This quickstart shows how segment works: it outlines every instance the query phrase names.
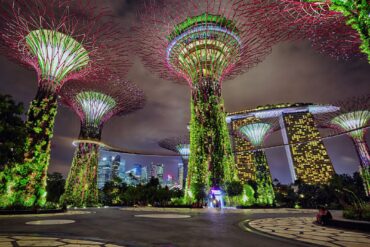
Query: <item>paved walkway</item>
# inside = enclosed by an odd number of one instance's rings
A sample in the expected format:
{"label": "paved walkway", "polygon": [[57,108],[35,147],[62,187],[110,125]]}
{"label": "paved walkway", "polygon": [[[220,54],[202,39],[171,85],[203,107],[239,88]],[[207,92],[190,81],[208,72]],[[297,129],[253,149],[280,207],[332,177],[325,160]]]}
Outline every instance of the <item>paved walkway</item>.
{"label": "paved walkway", "polygon": [[225,208],[221,209],[209,208],[172,208],[150,207],[124,207],[120,209],[124,211],[149,212],[164,212],[187,213],[225,213],[230,214],[228,213],[245,214],[301,214],[305,214],[307,213],[312,214],[317,212],[317,209],[304,209],[282,208],[258,209],[247,209]]}
{"label": "paved walkway", "polygon": [[[252,247],[274,247],[278,246],[291,247],[303,247],[307,245],[302,242],[293,241],[289,243],[281,239],[274,239],[252,233],[245,232],[239,227],[238,223],[247,219],[254,219],[275,217],[279,218],[287,216],[306,216],[314,214],[300,214],[301,210],[295,210],[293,215],[289,213],[283,213],[291,210],[279,210],[279,214],[273,209],[265,211],[269,213],[252,213],[258,209],[247,213],[206,213],[214,211],[200,210],[205,213],[179,213],[151,211],[143,212],[124,210],[116,208],[87,209],[94,212],[89,214],[73,214],[61,216],[41,217],[35,216],[0,218],[0,234],[7,236],[35,236],[50,237],[61,246],[72,243],[59,239],[77,239],[95,241],[104,244],[108,242],[115,245],[138,247],[214,247]],[[49,224],[51,220],[69,220],[75,222],[68,224]],[[147,218],[137,217],[137,215],[147,215],[150,214],[161,214],[162,218]],[[191,215],[187,218],[162,217],[170,214]],[[28,225],[29,221],[41,221],[47,224]],[[7,243],[15,243],[16,239],[5,239]],[[41,244],[51,246],[48,242]],[[29,241],[28,246],[35,243]],[[245,212],[239,210],[235,212]]]}
{"label": "paved walkway", "polygon": [[56,246],[75,247],[79,246],[82,247],[121,247],[117,245],[95,241],[82,240],[78,239],[69,239],[54,237],[29,236],[24,235],[0,235],[0,247],[9,247],[18,246],[22,247],[37,246]]}
{"label": "paved walkway", "polygon": [[307,243],[316,244],[323,246],[336,247],[340,246],[343,247],[365,247],[370,246],[370,235],[368,234],[351,231],[319,226],[313,223],[316,219],[312,217],[287,217],[285,218],[268,218],[249,221],[248,224],[251,228],[269,234],[294,240],[302,241]]}
{"label": "paved walkway", "polygon": [[0,215],[0,218],[21,218],[38,217],[42,217],[59,216],[63,216],[76,215],[80,215],[94,213],[94,212],[89,211],[71,210],[66,211],[68,212],[60,213],[53,213],[35,214],[23,214],[5,215]]}

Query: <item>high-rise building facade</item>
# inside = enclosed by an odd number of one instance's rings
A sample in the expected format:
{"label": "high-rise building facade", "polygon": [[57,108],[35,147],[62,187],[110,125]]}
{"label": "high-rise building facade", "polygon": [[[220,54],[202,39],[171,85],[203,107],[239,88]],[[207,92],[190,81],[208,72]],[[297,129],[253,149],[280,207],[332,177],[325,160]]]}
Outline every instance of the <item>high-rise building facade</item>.
{"label": "high-rise building facade", "polygon": [[100,189],[104,187],[105,183],[111,180],[111,169],[110,158],[112,157],[108,156],[108,157],[105,156],[100,158],[98,168],[98,188]]}
{"label": "high-rise building facade", "polygon": [[112,156],[111,170],[112,174],[111,177],[112,179],[120,177],[119,176],[119,171],[121,163],[121,159],[120,155],[115,155],[117,156]]}
{"label": "high-rise building facade", "polygon": [[[255,181],[256,177],[256,168],[254,162],[253,147],[250,142],[246,139],[238,135],[232,134],[232,140],[234,153],[235,161],[238,171],[238,176],[241,181],[245,183],[250,180]],[[250,118],[245,118],[241,119],[236,119],[231,122],[231,127],[233,134],[241,127],[247,124],[255,122]]]}
{"label": "high-rise building facade", "polygon": [[143,166],[141,170],[141,174],[140,179],[141,183],[144,184],[148,183],[148,171],[147,166]]}
{"label": "high-rise building facade", "polygon": [[[325,147],[323,143],[320,139],[320,134],[314,122],[313,114],[319,114],[338,110],[337,107],[329,105],[318,105],[303,103],[298,103],[294,104],[290,104],[268,105],[249,110],[242,111],[228,114],[227,120],[230,124],[233,132],[250,121],[251,117],[262,119],[269,118],[279,118],[280,125],[292,181],[293,182],[298,179],[309,184],[320,184],[327,183],[335,173],[331,162]],[[256,170],[253,164],[254,157],[252,152],[253,148],[247,140],[234,135],[233,137],[234,151],[239,177],[242,181],[255,180]]]}
{"label": "high-rise building facade", "polygon": [[160,185],[163,186],[165,185],[164,176],[164,164],[154,164],[152,161],[151,166],[151,173],[150,171],[151,177],[158,178]]}
{"label": "high-rise building facade", "polygon": [[316,184],[327,183],[335,173],[331,161],[324,145],[320,138],[320,133],[315,125],[313,114],[307,111],[306,112],[284,113],[280,116],[280,122],[282,129],[283,138],[286,149],[290,169],[293,180],[299,179],[305,183],[312,184]]}
{"label": "high-rise building facade", "polygon": [[125,177],[125,160],[120,158],[121,157],[120,153],[108,151],[106,150],[101,150],[100,153],[99,157],[98,172],[98,188],[100,189],[104,187],[105,183],[112,180],[117,177],[124,181]]}
{"label": "high-rise building facade", "polygon": [[178,163],[178,184],[180,189],[183,189],[185,185],[184,174],[184,164],[182,163]]}

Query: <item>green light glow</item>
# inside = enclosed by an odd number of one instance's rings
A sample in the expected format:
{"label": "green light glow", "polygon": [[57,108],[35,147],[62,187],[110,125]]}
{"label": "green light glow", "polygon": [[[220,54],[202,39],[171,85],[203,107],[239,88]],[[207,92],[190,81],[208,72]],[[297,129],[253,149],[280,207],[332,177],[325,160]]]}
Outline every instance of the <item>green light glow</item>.
{"label": "green light glow", "polygon": [[260,150],[254,152],[254,163],[256,167],[256,176],[257,190],[258,194],[257,203],[261,205],[271,205],[273,204],[275,199],[275,195],[272,183],[272,180],[266,156],[264,151]]}
{"label": "green light glow", "polygon": [[229,20],[222,16],[218,15],[214,15],[206,13],[204,13],[201,15],[185,19],[185,21],[179,24],[174,27],[174,31],[166,38],[170,41],[174,39],[174,38],[182,33],[187,29],[192,26],[197,25],[200,23],[205,23],[214,24],[226,27],[230,30],[233,30],[233,32],[238,33],[238,30],[237,30],[234,22]]}
{"label": "green light glow", "polygon": [[[360,111],[356,111],[342,114],[336,117],[331,120],[331,123],[339,127],[343,130],[346,131],[350,131],[355,129],[362,128],[366,126],[370,119],[370,111],[364,110]],[[360,130],[356,130],[349,133],[354,139],[362,139],[364,135],[364,130],[362,129],[358,129]]]}
{"label": "green light glow", "polygon": [[262,146],[264,139],[265,138],[267,133],[271,130],[271,125],[267,123],[253,123],[244,126],[240,128],[240,131],[246,136],[253,146],[258,147]]}
{"label": "green light glow", "polygon": [[37,57],[43,79],[51,81],[55,81],[55,83],[60,83],[70,72],[77,71],[87,66],[89,62],[89,54],[81,44],[71,37],[62,33],[52,30],[41,29],[32,31],[26,36],[26,42],[31,53]]}
{"label": "green light glow", "polygon": [[116,101],[111,97],[105,94],[98,92],[90,91],[86,91],[80,93],[76,95],[76,99],[80,106],[84,114],[84,121],[86,125],[96,127],[100,126],[102,122],[106,116],[116,105]]}
{"label": "green light glow", "polygon": [[[186,182],[185,199],[189,204],[201,198],[202,193],[208,193],[211,187],[222,187],[228,182],[237,180],[237,174],[227,125],[225,121],[226,116],[223,110],[223,101],[219,96],[211,95],[205,103],[200,97],[196,103],[193,99],[191,105],[190,138],[190,153],[187,178]],[[200,92],[193,93],[200,95]]]}
{"label": "green light glow", "polygon": [[97,171],[98,166],[99,152],[99,145],[95,144],[85,143],[80,143],[76,149],[72,164],[66,183],[65,188],[65,192],[61,198],[61,203],[70,206],[76,206],[80,207],[87,206],[96,206],[98,203]]}
{"label": "green light glow", "polygon": [[26,123],[28,137],[25,144],[25,155],[24,162],[15,164],[11,166],[7,166],[4,170],[3,175],[0,175],[0,207],[10,208],[17,207],[41,207],[45,205],[46,201],[46,179],[50,156],[50,143],[53,133],[54,122],[57,110],[57,99],[55,95],[45,97],[41,96],[32,101],[28,113],[28,119]]}
{"label": "green light glow", "polygon": [[238,33],[233,22],[221,16],[213,16],[206,13],[202,15],[191,18],[175,27],[175,29],[170,36],[172,39],[167,49],[167,61],[178,73],[194,83],[199,82],[201,78],[208,78],[218,82],[221,79],[223,74],[228,67],[239,60],[240,50],[241,45]]}

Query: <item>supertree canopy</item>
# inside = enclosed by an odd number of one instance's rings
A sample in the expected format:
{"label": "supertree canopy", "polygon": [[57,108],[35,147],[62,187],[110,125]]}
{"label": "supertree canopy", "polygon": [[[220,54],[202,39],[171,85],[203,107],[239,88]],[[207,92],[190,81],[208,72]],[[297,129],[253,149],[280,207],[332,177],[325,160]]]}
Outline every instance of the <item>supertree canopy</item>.
{"label": "supertree canopy", "polygon": [[336,133],[345,133],[351,137],[355,145],[360,161],[360,172],[362,176],[364,184],[365,192],[370,196],[370,159],[369,150],[365,140],[365,133],[369,127],[370,115],[370,95],[366,95],[364,96],[356,97],[337,102],[336,105],[340,107],[339,111],[326,114],[317,119],[323,127],[328,127],[334,129]]}
{"label": "supertree canopy", "polygon": [[306,39],[310,40],[314,48],[321,52],[337,59],[342,58],[347,59],[361,54],[361,51],[369,57],[369,19],[368,14],[370,10],[366,0],[353,1],[337,0],[250,0],[252,3],[263,4],[264,8],[254,9],[258,15],[270,20],[270,23],[277,24],[278,31],[284,34],[283,36],[288,40],[297,39]]}
{"label": "supertree canopy", "polygon": [[72,206],[89,206],[98,204],[98,196],[97,177],[98,159],[102,128],[105,122],[115,115],[123,115],[137,110],[143,107],[145,101],[143,92],[131,83],[122,81],[116,78],[111,78],[105,82],[93,81],[88,84],[80,81],[74,81],[69,83],[61,89],[62,102],[74,110],[80,119],[81,125],[79,140],[75,142],[76,149],[69,175],[66,182],[65,193],[61,198],[62,203]]}
{"label": "supertree canopy", "polygon": [[[270,34],[263,24],[263,20],[256,22],[249,21],[250,16],[239,14],[240,1],[226,0],[187,1],[175,0],[170,2],[158,1],[147,2],[140,13],[140,22],[137,28],[137,34],[139,46],[138,52],[147,66],[164,78],[182,83],[186,82],[191,88],[190,152],[187,186],[185,196],[188,201],[202,200],[204,195],[212,187],[221,187],[227,182],[236,178],[235,166],[225,117],[223,102],[221,95],[222,81],[245,71],[260,62],[270,51],[272,46],[276,41],[276,37]],[[247,5],[242,4],[245,10]],[[250,12],[251,17],[254,12]]]}
{"label": "supertree canopy", "polygon": [[183,188],[185,184],[185,179],[187,175],[188,167],[188,161],[190,153],[189,135],[185,135],[183,136],[176,137],[170,138],[166,138],[162,140],[158,143],[160,147],[170,150],[177,153],[181,156],[184,167],[183,174],[183,183],[180,188]]}
{"label": "supertree canopy", "polygon": [[267,204],[272,205],[275,199],[275,195],[273,187],[272,180],[265,152],[262,148],[265,140],[271,133],[279,129],[279,125],[277,119],[264,119],[262,120],[257,119],[250,121],[250,123],[240,127],[238,135],[240,135],[247,139],[252,145],[255,149],[253,152],[253,157],[256,174],[255,175],[255,181],[257,184],[257,192],[258,194],[257,203],[262,204]]}
{"label": "supertree canopy", "polygon": [[0,190],[3,195],[1,206],[7,207],[17,205],[29,207],[34,206],[43,206],[45,202],[46,175],[50,157],[50,141],[52,137],[55,117],[57,110],[57,96],[62,86],[71,79],[86,79],[90,77],[98,77],[105,78],[114,71],[124,73],[129,64],[123,42],[107,8],[101,5],[96,5],[93,1],[87,0],[35,0],[31,1],[11,0],[2,0],[0,14],[0,53],[8,57],[9,59],[36,71],[38,80],[38,89],[35,99],[31,102],[26,121],[28,139],[25,144],[25,155],[24,162],[9,169],[3,177]]}
{"label": "supertree canopy", "polygon": [[266,137],[268,133],[272,128],[271,124],[267,123],[251,123],[240,128],[240,132],[241,132],[246,136],[253,146],[258,147],[262,146],[263,142]]}

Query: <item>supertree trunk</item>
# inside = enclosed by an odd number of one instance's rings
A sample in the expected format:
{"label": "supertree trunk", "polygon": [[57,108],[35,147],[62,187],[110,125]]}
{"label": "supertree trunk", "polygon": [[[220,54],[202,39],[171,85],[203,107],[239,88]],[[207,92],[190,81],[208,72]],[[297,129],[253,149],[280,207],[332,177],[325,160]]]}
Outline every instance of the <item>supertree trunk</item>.
{"label": "supertree trunk", "polygon": [[367,145],[363,139],[355,138],[353,138],[354,143],[360,160],[360,174],[363,180],[364,188],[366,195],[369,196],[370,194],[370,160],[369,151]]}
{"label": "supertree trunk", "polygon": [[84,140],[100,141],[102,127],[90,126],[83,122],[82,123],[79,138],[81,141],[76,148],[70,171],[65,186],[65,193],[61,200],[62,204],[79,207],[86,206],[93,206],[98,204],[97,170],[98,169],[99,153],[99,144],[91,142],[84,142]]}
{"label": "supertree trunk", "polygon": [[6,180],[6,194],[3,199],[3,206],[38,207],[43,206],[46,202],[46,188],[47,170],[49,165],[50,155],[50,146],[57,109],[57,95],[51,88],[46,86],[48,84],[41,81],[35,99],[31,102],[27,116],[26,126],[27,134],[25,146],[24,162],[5,168],[10,170],[4,173],[9,175]]}
{"label": "supertree trunk", "polygon": [[258,195],[257,202],[259,204],[267,205],[271,205],[274,203],[275,197],[274,191],[272,183],[272,180],[266,156],[264,151],[260,150],[258,150],[254,152],[254,162],[256,169],[256,175],[257,191]]}
{"label": "supertree trunk", "polygon": [[97,170],[98,168],[99,146],[98,144],[90,143],[79,143],[76,149],[71,168],[66,183],[65,188],[65,192],[61,200],[61,203],[71,206],[75,206],[79,207],[86,206],[93,206],[98,204]]}
{"label": "supertree trunk", "polygon": [[223,105],[223,101],[221,97],[221,89],[219,83],[211,80],[205,80],[194,86],[192,93],[191,111],[190,134],[190,156],[188,170],[185,196],[187,201],[200,201],[209,191],[210,187],[222,188],[225,183],[235,178],[234,159],[232,153],[231,145],[227,127]]}

